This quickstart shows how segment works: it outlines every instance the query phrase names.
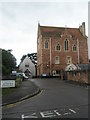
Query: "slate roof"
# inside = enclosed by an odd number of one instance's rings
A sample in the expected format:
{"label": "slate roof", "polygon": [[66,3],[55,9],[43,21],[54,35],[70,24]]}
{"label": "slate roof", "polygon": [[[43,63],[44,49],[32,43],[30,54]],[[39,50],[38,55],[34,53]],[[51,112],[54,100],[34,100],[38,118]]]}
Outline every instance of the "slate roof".
{"label": "slate roof", "polygon": [[77,64],[76,66],[73,64],[68,65],[65,69],[65,71],[72,71],[77,70],[75,71],[80,70],[81,71],[90,70],[90,63],[88,64]]}
{"label": "slate roof", "polygon": [[90,63],[88,64],[77,64],[77,65],[80,69],[81,70],[90,70]]}

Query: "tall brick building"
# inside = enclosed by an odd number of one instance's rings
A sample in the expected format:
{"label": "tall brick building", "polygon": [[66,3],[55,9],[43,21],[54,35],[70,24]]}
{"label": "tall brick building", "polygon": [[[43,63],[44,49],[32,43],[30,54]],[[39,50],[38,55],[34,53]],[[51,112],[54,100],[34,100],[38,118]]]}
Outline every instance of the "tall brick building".
{"label": "tall brick building", "polygon": [[75,64],[73,65],[88,63],[88,52],[87,37],[85,33],[85,22],[83,22],[81,26],[78,27],[80,28],[75,28],[59,27],[45,26],[41,26],[39,23],[38,26],[37,45],[37,76],[47,75],[47,76],[51,75],[56,76],[60,75],[61,72],[65,70],[66,66],[70,64]]}

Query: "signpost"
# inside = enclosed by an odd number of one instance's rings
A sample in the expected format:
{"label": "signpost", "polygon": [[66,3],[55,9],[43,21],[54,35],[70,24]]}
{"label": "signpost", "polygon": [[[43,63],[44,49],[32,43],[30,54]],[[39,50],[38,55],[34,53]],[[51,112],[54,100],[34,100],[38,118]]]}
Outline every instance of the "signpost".
{"label": "signpost", "polygon": [[15,87],[15,80],[2,80],[1,83],[1,88],[4,88]]}

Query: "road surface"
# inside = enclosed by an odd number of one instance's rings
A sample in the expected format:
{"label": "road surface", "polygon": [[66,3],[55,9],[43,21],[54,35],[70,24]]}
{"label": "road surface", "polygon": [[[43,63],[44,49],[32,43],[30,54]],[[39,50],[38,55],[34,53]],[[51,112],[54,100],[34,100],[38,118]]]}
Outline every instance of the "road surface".
{"label": "road surface", "polygon": [[28,79],[30,80],[34,82],[34,83],[40,87],[41,91],[39,94],[33,97],[28,99],[21,102],[19,102],[15,104],[13,104],[3,107],[2,111],[3,113],[3,118],[73,118],[88,118],[88,87],[82,86],[77,85],[68,83],[55,78],[51,79],[53,78],[46,79],[48,78],[43,78],[41,79]]}

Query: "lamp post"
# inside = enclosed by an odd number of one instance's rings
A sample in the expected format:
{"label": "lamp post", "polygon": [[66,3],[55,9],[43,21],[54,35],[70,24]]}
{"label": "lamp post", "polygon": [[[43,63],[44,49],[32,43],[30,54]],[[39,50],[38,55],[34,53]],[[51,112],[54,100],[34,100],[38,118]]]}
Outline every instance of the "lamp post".
{"label": "lamp post", "polygon": [[52,65],[51,61],[52,57],[51,59],[51,36],[50,39],[50,76],[51,74],[51,63]]}

